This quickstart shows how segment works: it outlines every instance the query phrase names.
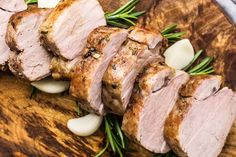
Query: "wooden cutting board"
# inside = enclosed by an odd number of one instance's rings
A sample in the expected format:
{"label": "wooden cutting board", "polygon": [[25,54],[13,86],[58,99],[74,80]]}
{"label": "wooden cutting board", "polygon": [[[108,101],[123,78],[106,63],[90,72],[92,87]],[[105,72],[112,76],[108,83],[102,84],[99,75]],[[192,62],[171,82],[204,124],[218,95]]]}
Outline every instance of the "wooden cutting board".
{"label": "wooden cutting board", "polygon": [[[42,93],[38,93],[33,99],[30,99],[31,87],[23,82],[18,80],[10,74],[6,72],[0,72],[0,157],[17,156],[21,157],[28,156],[52,157],[61,156],[80,156],[89,157],[95,155],[103,146],[104,134],[101,130],[91,137],[83,138],[73,135],[66,127],[67,120],[77,116],[76,110],[77,106],[75,101],[71,100],[66,94],[62,95],[51,95]],[[139,24],[157,31],[172,23],[178,23],[181,29],[187,31],[186,37],[190,38],[196,49],[205,48],[208,54],[216,57],[215,67],[218,73],[225,76],[225,83],[236,90],[236,29],[227,19],[214,2],[210,0],[155,0],[152,5],[152,0],[141,0],[142,4],[139,9],[143,7],[147,9],[150,5],[152,8],[144,18],[140,19]],[[236,157],[236,122],[230,133],[221,157]],[[112,10],[129,0],[119,0],[113,3],[112,0],[100,0],[106,10]],[[146,154],[147,152],[139,150],[126,156],[151,156],[151,154]]]}

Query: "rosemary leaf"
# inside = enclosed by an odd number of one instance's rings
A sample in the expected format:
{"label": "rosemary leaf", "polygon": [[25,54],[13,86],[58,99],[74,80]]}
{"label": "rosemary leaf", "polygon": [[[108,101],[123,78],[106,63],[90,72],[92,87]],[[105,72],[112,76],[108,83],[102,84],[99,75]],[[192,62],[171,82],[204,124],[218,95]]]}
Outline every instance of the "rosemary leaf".
{"label": "rosemary leaf", "polygon": [[120,140],[121,140],[122,148],[125,149],[125,144],[124,137],[119,124],[117,120],[118,119],[114,119],[115,123],[115,127],[116,131],[119,136]]}
{"label": "rosemary leaf", "polygon": [[206,66],[210,64],[213,59],[212,57],[207,57],[205,58],[197,65],[188,71],[190,73],[195,73],[199,72],[205,68]]}
{"label": "rosemary leaf", "polygon": [[123,154],[120,148],[118,148],[120,147],[115,144],[115,146],[120,157],[123,157]]}
{"label": "rosemary leaf", "polygon": [[123,17],[120,18],[127,22],[131,25],[134,26],[136,24],[127,18]]}
{"label": "rosemary leaf", "polygon": [[112,137],[111,128],[107,119],[107,117],[105,117],[105,128],[107,136],[107,139],[109,142],[113,152],[114,152],[115,154],[116,150],[113,138]]}
{"label": "rosemary leaf", "polygon": [[123,28],[128,28],[129,26],[115,21],[111,21],[109,20],[108,19],[107,24],[110,25]]}
{"label": "rosemary leaf", "polygon": [[106,13],[105,15],[107,22],[108,25],[116,26],[117,27],[128,28],[130,26],[134,26],[135,24],[134,20],[138,19],[137,18],[145,13],[144,11],[138,12],[134,12],[135,6],[139,1],[140,0],[131,0],[117,10],[111,13]]}
{"label": "rosemary leaf", "polygon": [[185,34],[187,33],[185,32],[179,32],[175,33],[165,34],[163,35],[165,38],[172,39],[181,39],[181,37]]}
{"label": "rosemary leaf", "polygon": [[[209,59],[208,60],[205,65],[204,65],[199,69],[196,71],[195,70],[196,73],[201,72],[205,70],[205,67],[206,69],[208,65],[212,62],[213,58],[211,57],[205,57]],[[203,60],[204,62],[204,59]]]}
{"label": "rosemary leaf", "polygon": [[118,14],[123,13],[135,6],[138,2],[140,0],[131,0],[124,5],[114,12],[112,13],[108,13],[107,16],[110,16]]}
{"label": "rosemary leaf", "polygon": [[146,13],[144,12],[146,11],[139,11],[141,12],[136,12],[129,15],[131,16],[135,16],[136,18]]}
{"label": "rosemary leaf", "polygon": [[115,142],[118,146],[122,148],[122,145],[113,132],[112,131],[112,136]]}
{"label": "rosemary leaf", "polygon": [[199,57],[202,53],[204,51],[202,49],[200,50],[195,54],[193,59],[190,63],[190,64],[186,66],[183,70],[185,71],[188,70]]}
{"label": "rosemary leaf", "polygon": [[25,3],[28,4],[33,4],[38,2],[38,0],[25,0]]}
{"label": "rosemary leaf", "polygon": [[94,157],[99,157],[103,155],[107,149],[109,145],[109,141],[107,139],[106,144],[106,146]]}
{"label": "rosemary leaf", "polygon": [[106,142],[108,143],[108,147],[106,144],[106,147],[99,152],[96,156],[97,157],[101,156],[107,149],[110,145],[112,151],[114,154],[115,155],[119,155],[119,157],[123,157],[123,152],[122,152],[125,148],[125,144],[123,132],[121,130],[120,123],[118,121],[118,117],[114,115],[109,114],[104,117],[105,130],[106,136]]}
{"label": "rosemary leaf", "polygon": [[167,34],[174,31],[177,27],[177,24],[172,24],[168,26],[163,30],[162,30],[161,34]]}
{"label": "rosemary leaf", "polygon": [[213,73],[215,71],[212,66],[211,68],[210,66],[210,68],[203,71],[194,73],[190,73],[190,75],[194,76],[195,75],[204,75]]}
{"label": "rosemary leaf", "polygon": [[30,96],[30,100],[31,99],[35,98],[38,92],[37,88],[33,87],[32,88]]}
{"label": "rosemary leaf", "polygon": [[176,32],[177,24],[173,24],[168,26],[163,30],[162,29],[161,33],[163,36],[164,37],[169,40],[167,41],[170,43],[174,43],[179,40],[182,39],[182,36],[187,33],[185,32]]}
{"label": "rosemary leaf", "polygon": [[212,66],[200,72],[204,72],[202,73],[207,72],[214,70],[214,68]]}

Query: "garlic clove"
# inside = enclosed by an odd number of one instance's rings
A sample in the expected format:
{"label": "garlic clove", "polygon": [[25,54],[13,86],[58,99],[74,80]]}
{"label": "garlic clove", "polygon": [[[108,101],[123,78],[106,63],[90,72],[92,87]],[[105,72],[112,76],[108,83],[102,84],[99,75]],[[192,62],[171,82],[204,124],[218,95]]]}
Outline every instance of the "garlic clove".
{"label": "garlic clove", "polygon": [[192,45],[188,39],[183,39],[179,41],[178,41],[167,49],[164,53],[165,59],[165,63],[169,66],[176,69],[180,70],[187,66],[190,63],[194,57],[194,50]]}
{"label": "garlic clove", "polygon": [[75,134],[79,136],[89,136],[96,132],[98,130],[102,123],[103,118],[102,116],[98,116],[94,114],[89,114],[87,115],[79,118],[71,119],[67,122],[67,126],[70,131]]}
{"label": "garlic clove", "polygon": [[59,0],[38,0],[38,8],[52,8],[56,7],[56,5],[61,1]]}
{"label": "garlic clove", "polygon": [[43,91],[43,92],[52,94],[61,93],[69,89],[69,87],[70,83],[67,81],[56,81],[51,78],[46,78],[44,79],[39,81],[33,82],[30,84],[41,91]]}

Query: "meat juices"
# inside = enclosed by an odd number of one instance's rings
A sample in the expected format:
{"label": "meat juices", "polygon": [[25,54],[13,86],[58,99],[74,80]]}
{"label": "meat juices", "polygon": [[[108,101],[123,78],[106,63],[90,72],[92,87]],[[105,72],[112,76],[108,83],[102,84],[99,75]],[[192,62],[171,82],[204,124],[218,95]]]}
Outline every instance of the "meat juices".
{"label": "meat juices", "polygon": [[184,96],[187,94],[186,90],[188,87],[188,97],[183,97],[178,100],[175,106],[168,117],[165,123],[165,138],[169,144],[172,149],[176,152],[178,156],[183,157],[200,157],[198,156],[214,157],[218,156],[222,149],[224,145],[227,136],[235,118],[236,114],[236,99],[235,95],[232,90],[226,87],[217,92],[220,86],[221,82],[221,78],[217,76],[206,76],[208,77],[196,78],[192,78],[186,85],[181,92]]}
{"label": "meat juices", "polygon": [[49,75],[50,75],[50,69],[51,55],[41,46],[40,39],[39,28],[44,19],[47,17],[51,10],[47,9],[38,9],[37,7],[31,6],[26,10],[15,14],[11,17],[8,25],[6,37],[6,41],[11,50],[13,51],[9,60],[9,68],[16,76],[24,79],[30,81],[36,81],[41,79]]}
{"label": "meat juices", "polygon": [[79,56],[86,44],[87,38],[90,32],[91,32],[97,27],[106,25],[106,20],[102,8],[97,0],[64,0],[59,3],[42,25],[40,29],[41,33],[41,39],[44,45],[48,50],[61,57],[67,60],[72,60]]}
{"label": "meat juices", "polygon": [[84,50],[81,61],[77,63],[76,67],[74,69],[73,76],[71,82],[70,91],[71,95],[79,99],[81,103],[81,107],[86,110],[100,115],[104,114],[104,106],[101,99],[102,89],[102,78],[110,62],[114,56],[117,52],[121,45],[126,39],[128,35],[128,31],[124,29],[104,27],[99,27],[92,32],[89,36],[87,46]]}

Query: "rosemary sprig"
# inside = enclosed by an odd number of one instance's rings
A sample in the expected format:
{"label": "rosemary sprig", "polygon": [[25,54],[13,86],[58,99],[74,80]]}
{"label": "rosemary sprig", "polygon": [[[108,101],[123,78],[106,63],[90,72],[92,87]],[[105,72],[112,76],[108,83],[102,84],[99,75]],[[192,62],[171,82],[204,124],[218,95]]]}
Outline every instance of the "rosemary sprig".
{"label": "rosemary sprig", "polygon": [[164,37],[169,40],[167,41],[170,43],[174,43],[179,40],[182,39],[182,36],[187,33],[185,32],[177,32],[177,24],[172,24],[168,26],[163,30],[162,29],[161,33],[163,36]]}
{"label": "rosemary sprig", "polygon": [[203,50],[199,50],[195,55],[193,59],[188,66],[186,66],[183,70],[187,71],[190,75],[204,75],[209,74],[214,72],[214,68],[212,66],[208,66],[212,63],[213,60],[213,57],[206,57],[200,61],[200,63],[195,66],[192,67],[192,66],[200,56],[202,54]]}
{"label": "rosemary sprig", "polygon": [[38,2],[38,0],[25,0],[26,4],[33,4]]}
{"label": "rosemary sprig", "polygon": [[107,13],[105,14],[106,20],[108,25],[110,25],[118,27],[127,28],[131,26],[134,26],[135,24],[134,20],[138,19],[137,18],[145,13],[145,11],[135,12],[134,11],[136,4],[140,1],[138,0],[131,0],[124,5],[115,11],[111,13]]}
{"label": "rosemary sprig", "polygon": [[193,60],[191,61],[189,65],[186,66],[183,70],[185,71],[191,67],[200,56],[202,54],[203,50],[199,50],[194,56]]}
{"label": "rosemary sprig", "polygon": [[103,155],[108,148],[110,146],[113,153],[119,155],[121,157],[123,157],[123,153],[122,153],[125,148],[126,148],[125,143],[124,136],[119,123],[118,121],[118,117],[117,117],[114,115],[106,115],[104,118],[105,131],[106,135],[106,146],[94,157],[99,157]]}
{"label": "rosemary sprig", "polygon": [[34,99],[36,96],[38,92],[37,88],[33,87],[32,88],[30,96],[30,99]]}

